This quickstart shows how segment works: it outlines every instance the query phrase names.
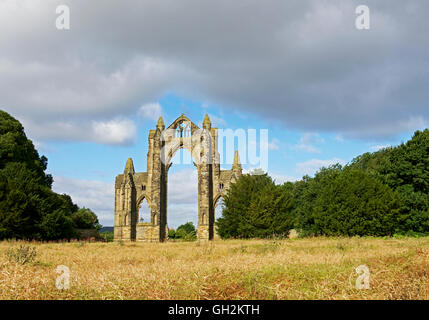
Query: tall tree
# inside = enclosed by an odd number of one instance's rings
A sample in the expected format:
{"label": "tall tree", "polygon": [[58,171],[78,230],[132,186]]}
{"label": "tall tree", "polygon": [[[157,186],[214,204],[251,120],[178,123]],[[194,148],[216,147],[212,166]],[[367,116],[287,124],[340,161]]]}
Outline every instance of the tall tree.
{"label": "tall tree", "polygon": [[20,123],[6,112],[0,110],[0,239],[8,238],[49,240],[73,237],[75,224],[72,217],[79,208],[74,204],[69,196],[57,194],[51,190],[53,180],[51,176],[45,173],[47,166],[47,158],[39,155],[32,142],[25,136],[24,129]]}
{"label": "tall tree", "polygon": [[341,235],[352,236],[361,236],[368,235],[377,236],[392,235],[398,223],[400,203],[396,193],[376,178],[359,168],[343,168],[339,165],[328,168],[324,168],[317,173],[314,179],[310,179],[304,193],[302,205],[297,208],[297,226],[303,234],[337,236]]}

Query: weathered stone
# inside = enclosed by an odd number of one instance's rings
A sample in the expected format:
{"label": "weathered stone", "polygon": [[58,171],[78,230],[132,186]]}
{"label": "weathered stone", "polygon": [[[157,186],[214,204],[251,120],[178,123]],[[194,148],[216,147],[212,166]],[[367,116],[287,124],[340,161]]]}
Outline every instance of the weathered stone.
{"label": "weathered stone", "polygon": [[[149,130],[149,148],[147,156],[147,172],[135,173],[132,158],[128,159],[123,174],[117,175],[115,183],[115,200],[114,239],[126,241],[165,241],[168,237],[167,212],[167,195],[168,171],[171,166],[171,160],[176,152],[180,149],[187,149],[191,154],[198,172],[198,220],[197,235],[199,240],[211,240],[215,238],[215,208],[219,199],[223,196],[233,182],[243,174],[237,150],[235,154],[232,170],[220,170],[217,129],[212,127],[207,114],[203,121],[203,129],[200,129],[183,114],[166,129],[162,118],[160,117],[154,130]],[[138,209],[145,198],[148,202],[151,213],[151,221],[146,223],[139,223]]]}

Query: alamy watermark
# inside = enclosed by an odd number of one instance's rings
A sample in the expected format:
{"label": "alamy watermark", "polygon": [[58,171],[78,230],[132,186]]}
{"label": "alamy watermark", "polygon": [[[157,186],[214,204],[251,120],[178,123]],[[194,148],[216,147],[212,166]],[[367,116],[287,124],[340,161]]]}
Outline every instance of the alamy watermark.
{"label": "alamy watermark", "polygon": [[359,277],[356,280],[355,285],[356,289],[362,290],[363,289],[370,289],[370,271],[367,265],[359,265],[355,270],[358,275],[359,273]]}
{"label": "alamy watermark", "polygon": [[[370,8],[366,5],[360,5],[356,7],[355,12],[357,16],[355,20],[355,25],[356,29],[361,30],[370,30]],[[57,30],[70,30],[70,10],[69,6],[63,4],[57,6],[55,12],[57,16],[55,23]]]}
{"label": "alamy watermark", "polygon": [[361,30],[369,30],[370,28],[370,10],[368,6],[364,5],[360,5],[356,8],[355,13],[358,15],[355,21],[355,23],[356,29]]}
{"label": "alamy watermark", "polygon": [[233,165],[236,158],[236,151],[238,151],[240,165],[246,165],[251,169],[261,169],[266,173],[268,170],[268,129],[217,129],[214,136],[212,130],[193,127],[191,121],[184,121],[176,128],[167,129],[162,132],[161,139],[163,144],[161,154],[161,159],[164,164],[169,165],[179,149],[186,149],[190,153],[184,152],[181,158],[176,160],[181,164],[193,164],[197,165],[206,164]]}
{"label": "alamy watermark", "polygon": [[56,288],[59,290],[66,290],[70,289],[70,270],[67,266],[63,265],[59,265],[56,269],[56,273],[60,275],[56,278]]}
{"label": "alamy watermark", "polygon": [[60,5],[56,7],[55,13],[58,15],[55,22],[56,28],[59,30],[70,30],[70,8],[66,5]]}

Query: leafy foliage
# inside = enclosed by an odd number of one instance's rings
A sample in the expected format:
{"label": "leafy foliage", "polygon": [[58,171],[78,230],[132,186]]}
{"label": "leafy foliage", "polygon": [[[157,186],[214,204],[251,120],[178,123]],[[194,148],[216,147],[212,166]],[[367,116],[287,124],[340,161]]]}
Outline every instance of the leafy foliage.
{"label": "leafy foliage", "polygon": [[343,235],[348,236],[356,236],[375,235],[380,236],[393,235],[398,221],[399,209],[399,200],[395,192],[371,175],[360,169],[348,168],[343,168],[339,165],[328,168],[324,168],[316,174],[315,178],[308,180],[301,204],[296,210],[296,227],[303,234],[337,236]]}
{"label": "leafy foliage", "polygon": [[224,198],[224,208],[222,213],[222,217],[217,220],[217,230],[219,235],[223,238],[241,238],[264,237],[287,234],[292,227],[292,219],[291,212],[293,200],[292,195],[285,187],[275,185],[274,181],[266,174],[262,174],[258,173],[257,175],[244,175],[233,184],[231,186]]}
{"label": "leafy foliage", "polygon": [[392,148],[384,149],[378,152],[365,154],[355,159],[351,165],[354,167],[360,167],[375,176],[390,187],[397,192],[401,204],[399,222],[397,226],[396,231],[400,233],[414,232],[421,233],[429,233],[429,129],[422,131],[416,131],[411,140],[396,147]]}
{"label": "leafy foliage", "polygon": [[113,242],[114,240],[114,232],[112,231],[107,231],[103,232],[100,232],[100,234],[101,238],[102,238],[107,242]]}
{"label": "leafy foliage", "polygon": [[4,169],[9,163],[19,163],[25,165],[33,174],[33,178],[37,180],[40,184],[51,187],[53,181],[51,176],[44,173],[47,167],[47,158],[43,156],[40,157],[31,140],[27,139],[22,126],[21,123],[4,111],[0,110],[0,170]]}
{"label": "leafy foliage", "polygon": [[184,224],[179,226],[176,231],[173,230],[169,230],[169,238],[174,239],[181,239],[187,241],[192,241],[196,240],[196,231],[195,227],[192,222],[188,222]]}
{"label": "leafy foliage", "polygon": [[76,227],[80,229],[97,229],[97,230],[101,229],[101,226],[95,213],[91,210],[87,208],[83,207],[77,211],[73,214],[72,219]]}

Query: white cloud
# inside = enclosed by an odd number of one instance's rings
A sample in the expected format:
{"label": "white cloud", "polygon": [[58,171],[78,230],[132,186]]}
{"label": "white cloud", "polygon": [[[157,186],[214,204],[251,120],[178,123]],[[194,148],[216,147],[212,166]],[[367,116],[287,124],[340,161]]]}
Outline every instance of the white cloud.
{"label": "white cloud", "polygon": [[382,149],[385,149],[390,147],[390,145],[374,145],[376,146],[372,146],[371,145],[370,150],[374,152],[378,151]]}
{"label": "white cloud", "polygon": [[212,114],[208,114],[211,122],[212,123],[212,127],[223,128],[227,126],[226,120],[222,118],[214,115]]}
{"label": "white cloud", "polygon": [[316,144],[325,142],[323,141],[325,140],[318,135],[319,134],[313,133],[304,133],[300,139],[298,144],[292,146],[293,151],[294,150],[303,151],[310,153],[316,153],[320,154],[322,152],[314,145]]}
{"label": "white cloud", "polygon": [[198,182],[198,175],[197,170],[189,169],[185,169],[168,174],[168,199],[169,203],[175,204],[179,203],[186,204],[191,204],[196,203],[197,199],[198,189],[197,190]]}
{"label": "white cloud", "polygon": [[134,142],[137,132],[134,122],[130,120],[112,120],[107,122],[94,121],[92,124],[93,140],[100,143],[107,144],[128,144]]}
{"label": "white cloud", "polygon": [[342,165],[346,165],[346,161],[343,160],[338,158],[334,158],[332,159],[326,160],[316,159],[312,159],[308,161],[299,163],[297,163],[296,170],[299,174],[306,175],[310,175],[310,176],[317,172],[320,168],[329,166],[338,163]]}
{"label": "white cloud", "polygon": [[27,133],[40,144],[43,146],[43,141],[46,140],[79,141],[88,141],[110,145],[128,145],[134,143],[137,135],[137,131],[135,123],[131,120],[127,119],[116,119],[105,121],[57,121],[37,123],[23,119],[21,119]]}
{"label": "white cloud", "polygon": [[280,141],[276,138],[274,138],[268,145],[268,149],[271,150],[279,150],[280,148],[279,143],[280,145]]}
{"label": "white cloud", "polygon": [[149,119],[155,121],[159,120],[158,119],[162,114],[162,108],[160,104],[158,103],[149,103],[140,107],[139,111],[138,112],[139,116],[143,118],[144,119]]}
{"label": "white cloud", "polygon": [[345,141],[342,135],[341,134],[337,134],[334,138],[335,141],[339,142],[343,142]]}
{"label": "white cloud", "polygon": [[270,176],[274,179],[276,184],[282,184],[286,182],[294,182],[300,179],[298,178],[281,174],[275,173],[269,173]]}
{"label": "white cloud", "polygon": [[82,207],[84,206],[94,211],[97,215],[100,223],[105,226],[113,226],[114,214],[114,182],[111,183],[93,180],[78,179],[74,179],[61,176],[54,176],[53,191],[61,194],[65,193],[71,196],[73,202]]}

